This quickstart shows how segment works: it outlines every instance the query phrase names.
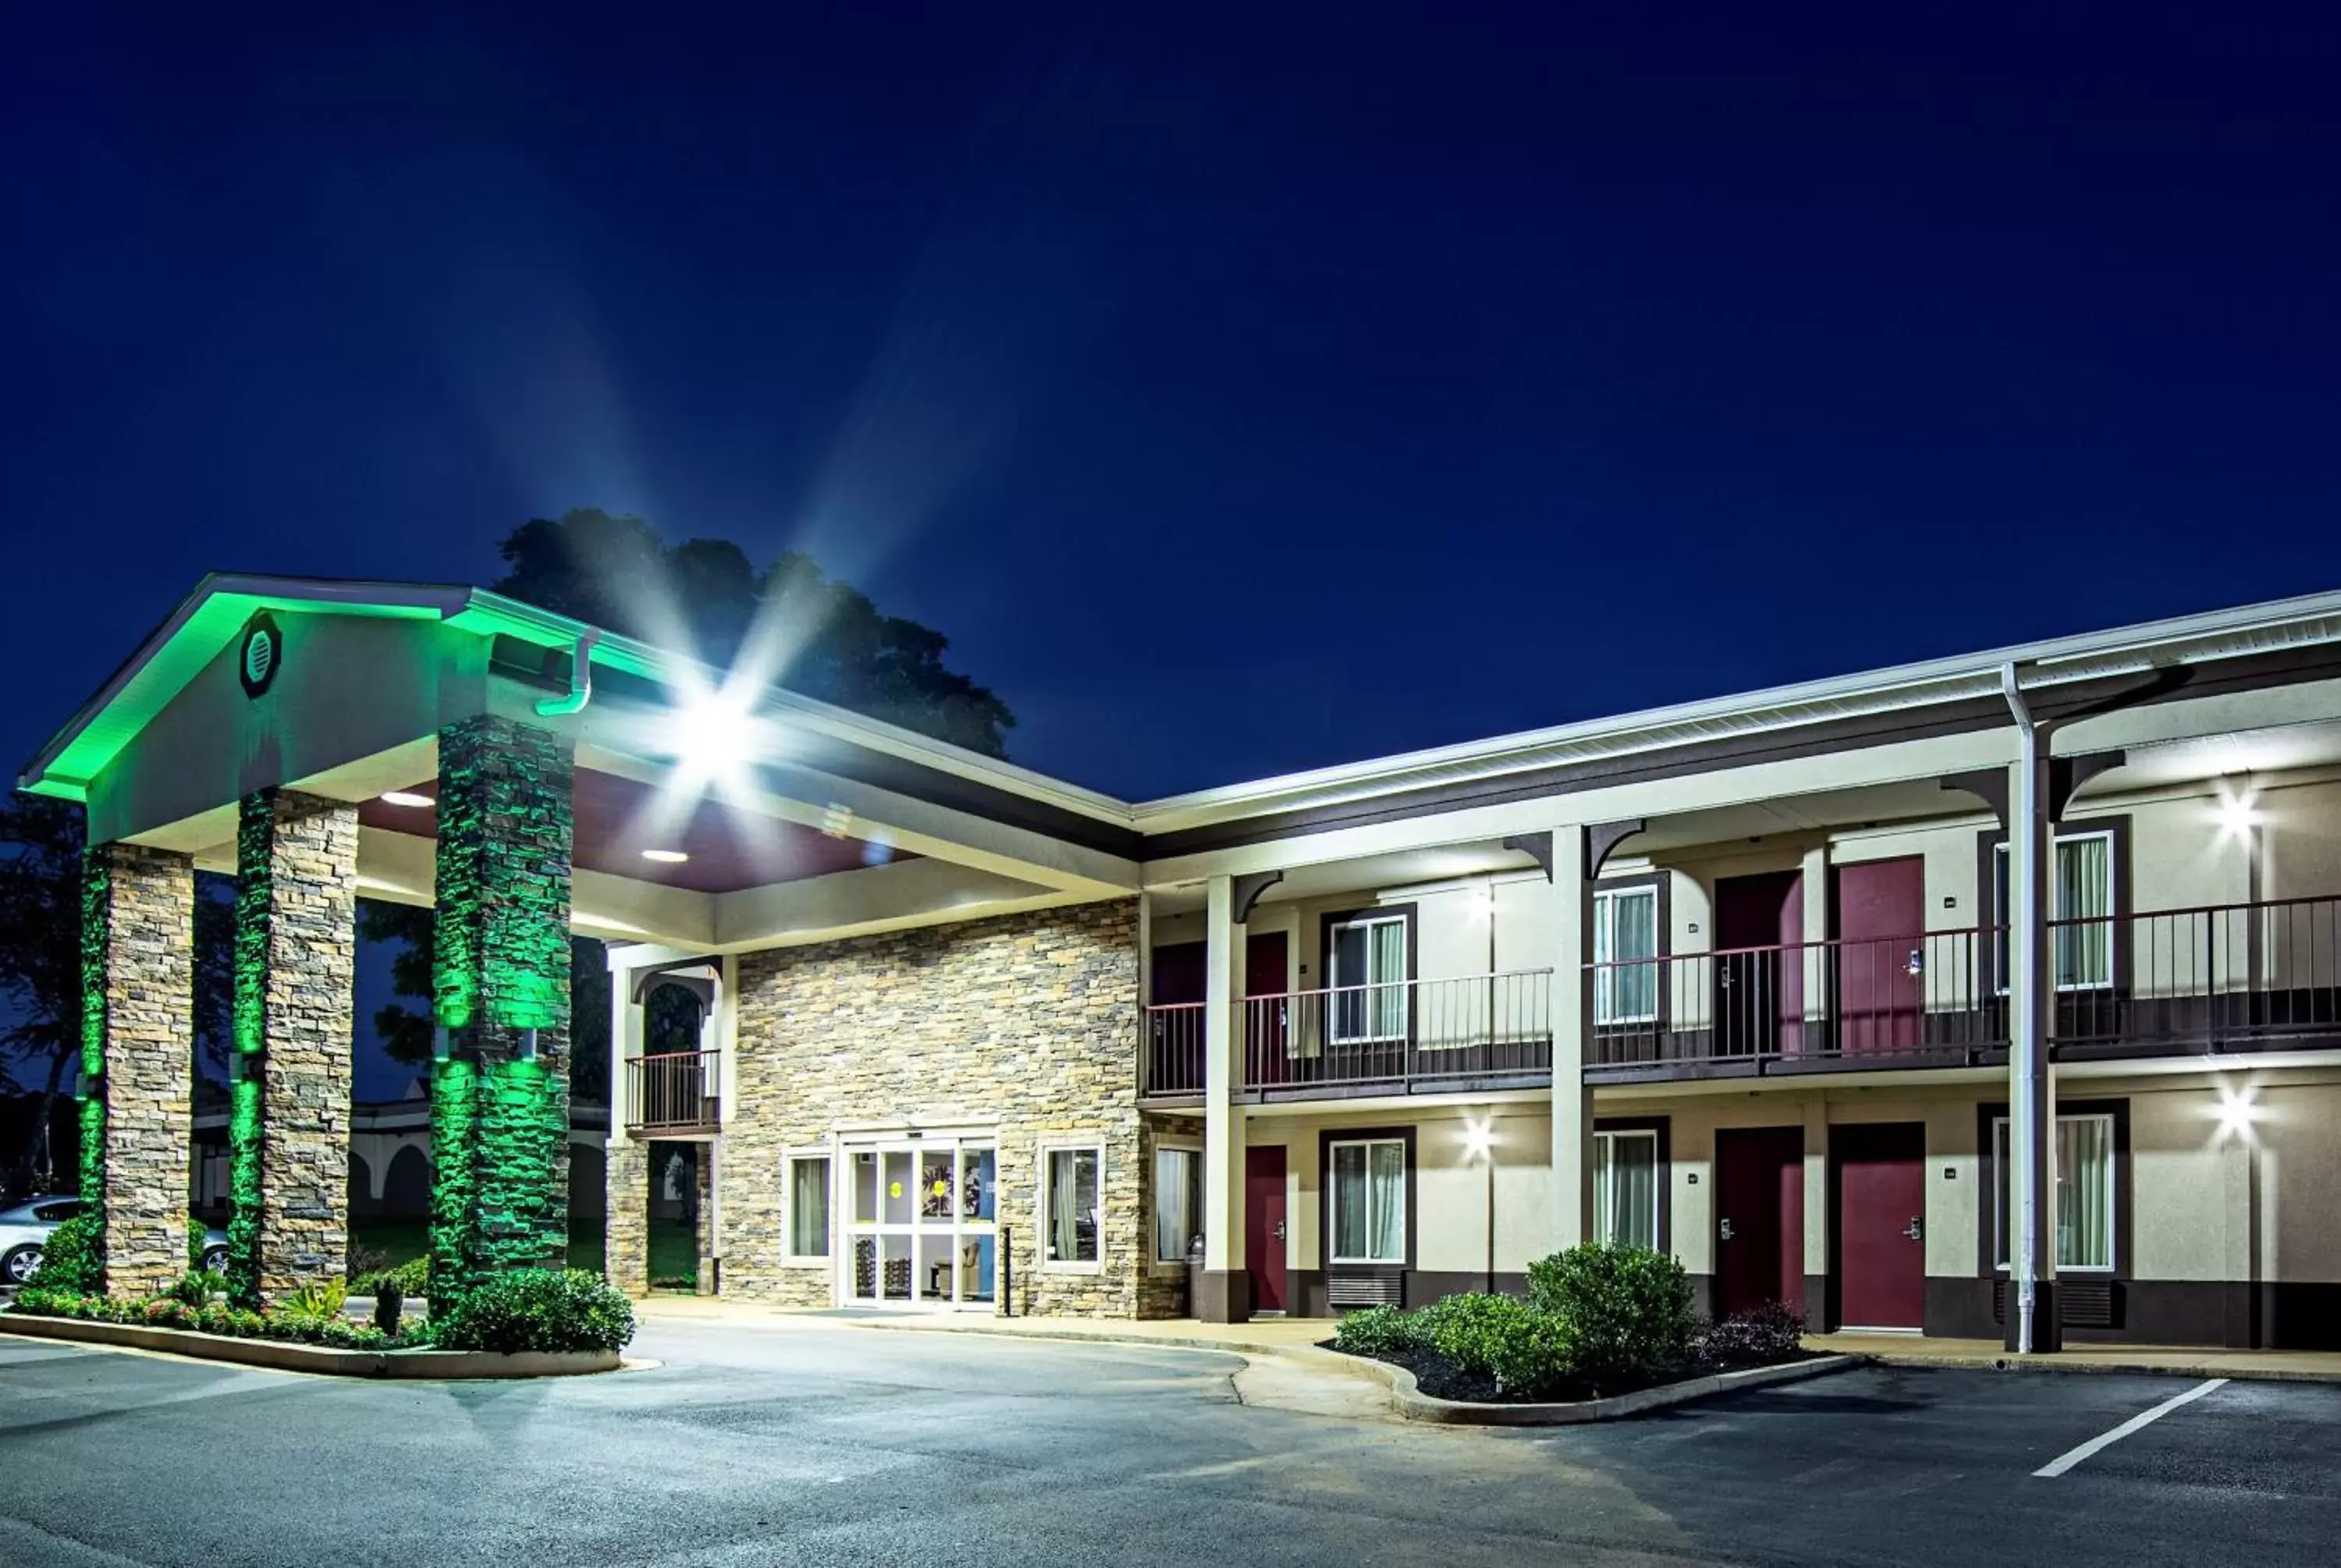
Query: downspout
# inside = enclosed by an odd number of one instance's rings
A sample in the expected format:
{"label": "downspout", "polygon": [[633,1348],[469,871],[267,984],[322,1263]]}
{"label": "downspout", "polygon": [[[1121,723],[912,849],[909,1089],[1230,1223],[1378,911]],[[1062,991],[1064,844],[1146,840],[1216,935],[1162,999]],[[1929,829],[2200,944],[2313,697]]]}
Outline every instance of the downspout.
{"label": "downspout", "polygon": [[534,706],[539,716],[553,717],[575,714],[586,707],[592,697],[591,651],[603,636],[599,629],[588,628],[580,633],[574,644],[569,691],[563,696],[542,699]]}
{"label": "downspout", "polygon": [[2039,847],[2037,832],[2040,734],[2021,690],[2017,665],[2011,661],[2001,667],[2002,691],[2018,732],[2020,773],[2009,812],[2010,853],[2009,948],[2011,958],[2010,994],[2016,1023],[2010,1057],[2011,1153],[2007,1175],[2023,1169],[2008,1256],[2017,1314],[2017,1353],[2031,1352],[2036,1299],[2039,1186],[2032,1156],[2038,1110],[2036,1067],[2046,1044],[2040,1037],[2041,1011],[2037,1001],[2040,981],[2039,946],[2033,937],[2041,915],[2036,905]]}

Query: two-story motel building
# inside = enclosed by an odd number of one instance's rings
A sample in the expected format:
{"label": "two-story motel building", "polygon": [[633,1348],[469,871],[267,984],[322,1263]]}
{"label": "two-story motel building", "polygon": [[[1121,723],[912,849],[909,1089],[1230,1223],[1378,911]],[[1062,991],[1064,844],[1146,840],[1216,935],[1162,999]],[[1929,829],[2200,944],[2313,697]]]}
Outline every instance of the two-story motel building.
{"label": "two-story motel building", "polygon": [[[681,1153],[699,1186],[699,1287],[782,1305],[1243,1318],[1519,1285],[1530,1259],[1589,1237],[1670,1249],[1715,1315],[1779,1299],[1818,1325],[2011,1338],[2028,1295],[2035,1337],[2330,1347],[2341,1333],[2341,594],[2300,599],[1681,706],[1131,804],[777,690],[724,694],[722,676],[658,650],[468,588],[216,577],[204,583],[26,770],[25,788],[87,800],[91,841],[161,887],[197,867],[235,869],[240,800],[349,827],[312,845],[364,897],[424,903],[446,897],[436,800],[494,763],[573,929],[608,940],[614,1022],[608,1204],[612,1277],[644,1289],[650,1189]],[[347,1016],[348,965],[302,977]],[[2038,1184],[2031,1270],[2021,1245],[2027,1182]]]}

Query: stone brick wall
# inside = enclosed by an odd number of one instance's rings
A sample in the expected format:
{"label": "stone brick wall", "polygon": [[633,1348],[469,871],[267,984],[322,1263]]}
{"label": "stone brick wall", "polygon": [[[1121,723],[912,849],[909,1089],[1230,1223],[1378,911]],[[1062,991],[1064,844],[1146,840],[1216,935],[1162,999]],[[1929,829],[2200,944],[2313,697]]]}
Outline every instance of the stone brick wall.
{"label": "stone brick wall", "polygon": [[258,1284],[262,1299],[271,1302],[306,1285],[341,1278],[348,1247],[347,1182],[352,1082],[352,1028],[358,823],[355,806],[274,790],[252,808],[265,816],[264,1037],[259,1186]]}
{"label": "stone brick wall", "polygon": [[626,1137],[621,1129],[614,1126],[606,1150],[605,1244],[604,1265],[606,1277],[620,1289],[633,1295],[643,1295],[648,1285],[647,1194],[649,1175],[647,1141]]}
{"label": "stone brick wall", "polygon": [[[738,958],[738,1060],[721,1156],[724,1293],[805,1307],[831,1305],[832,1270],[784,1264],[783,1151],[826,1147],[837,1129],[941,1126],[997,1128],[997,1223],[1011,1231],[1015,1312],[1129,1316],[1139,1312],[1146,1228],[1141,1204],[1145,1179],[1135,1094],[1137,1022],[1136,903],[1115,901],[746,955]],[[1038,1150],[1058,1140],[1103,1146],[1101,1268],[1084,1274],[1038,1264]],[[641,1211],[643,1185],[612,1160],[613,1236],[622,1207]]]}
{"label": "stone brick wall", "polygon": [[92,1097],[103,1111],[85,1116],[85,1126],[102,1132],[106,1287],[117,1295],[150,1292],[179,1275],[186,1266],[186,1216],[192,1132],[191,1090],[194,862],[186,856],[126,845],[107,845],[88,851],[102,890],[101,972],[104,1075]]}
{"label": "stone brick wall", "polygon": [[568,1038],[573,830],[573,751],[567,739],[493,715],[463,720],[441,731],[435,888],[434,1011],[458,1060],[434,1069],[434,1125],[461,1078],[472,1079],[473,1113],[460,1137],[434,1133],[433,1257],[440,1276],[463,1283],[488,1270],[565,1262],[567,1231]]}
{"label": "stone brick wall", "polygon": [[1155,1199],[1155,1151],[1159,1141],[1170,1137],[1181,1145],[1199,1144],[1203,1135],[1203,1121],[1198,1116],[1147,1116],[1141,1126],[1141,1151],[1143,1161],[1143,1221],[1141,1238],[1144,1268],[1140,1285],[1138,1316],[1148,1318],[1164,1318],[1191,1315],[1193,1308],[1188,1298],[1188,1276],[1184,1267],[1158,1269],[1153,1265]]}

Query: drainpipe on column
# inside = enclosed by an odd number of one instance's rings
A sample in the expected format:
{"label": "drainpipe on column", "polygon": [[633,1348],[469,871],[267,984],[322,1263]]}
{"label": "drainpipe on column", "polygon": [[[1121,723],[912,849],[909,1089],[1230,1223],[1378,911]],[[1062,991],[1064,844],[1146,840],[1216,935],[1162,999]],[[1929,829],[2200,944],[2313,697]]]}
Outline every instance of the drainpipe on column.
{"label": "drainpipe on column", "polygon": [[2017,664],[2008,662],[2001,670],[2003,693],[2018,732],[2021,772],[2009,811],[2010,856],[2008,926],[2013,1024],[2010,1060],[2010,1177],[2020,1168],[2008,1257],[2017,1315],[2017,1352],[2024,1355],[2033,1350],[2040,1192],[2037,1167],[2033,1156],[2037,1137],[2040,1068],[2045,1045],[2042,1025],[2040,944],[2035,937],[2043,913],[2037,907],[2039,837],[2035,828],[2039,809],[2039,751],[2044,739],[2022,694]]}
{"label": "drainpipe on column", "polygon": [[534,706],[539,716],[554,717],[577,713],[586,708],[592,695],[591,651],[602,636],[600,630],[589,628],[580,634],[574,645],[569,692],[562,696],[542,699]]}

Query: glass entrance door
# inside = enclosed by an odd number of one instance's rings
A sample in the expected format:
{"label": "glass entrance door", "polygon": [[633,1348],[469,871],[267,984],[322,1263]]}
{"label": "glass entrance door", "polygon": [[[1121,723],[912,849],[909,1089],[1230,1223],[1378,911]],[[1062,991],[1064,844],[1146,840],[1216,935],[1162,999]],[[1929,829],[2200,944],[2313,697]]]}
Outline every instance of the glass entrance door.
{"label": "glass entrance door", "polygon": [[987,1307],[993,1303],[996,1264],[996,1152],[993,1139],[947,1136],[848,1145],[843,1149],[847,1245],[843,1250],[840,1298],[848,1304],[929,1308]]}

